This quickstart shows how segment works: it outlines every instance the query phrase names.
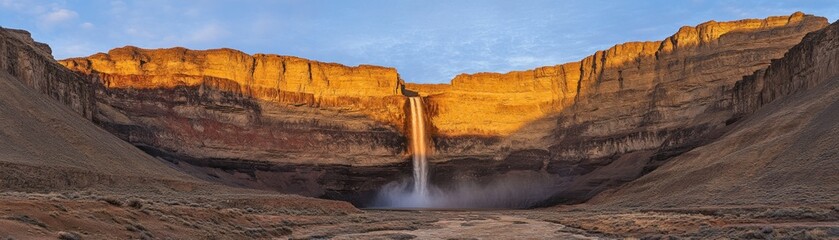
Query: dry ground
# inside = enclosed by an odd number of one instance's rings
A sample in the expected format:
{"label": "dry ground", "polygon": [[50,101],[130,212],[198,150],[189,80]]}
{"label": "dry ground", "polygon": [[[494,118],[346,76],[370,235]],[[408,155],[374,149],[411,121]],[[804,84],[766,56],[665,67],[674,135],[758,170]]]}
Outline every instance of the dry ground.
{"label": "dry ground", "polygon": [[306,198],[285,197],[272,201],[270,196],[252,196],[244,197],[236,195],[209,198],[188,196],[125,196],[94,192],[37,194],[33,193],[5,192],[0,194],[0,239],[241,239],[245,238],[262,239],[591,239],[628,238],[651,239],[686,238],[719,239],[733,238],[780,239],[822,239],[839,238],[839,205],[801,206],[761,206],[714,208],[671,209],[595,210],[586,206],[579,206],[526,210],[466,211],[414,211],[358,210],[339,202],[330,205],[320,201],[313,204]]}

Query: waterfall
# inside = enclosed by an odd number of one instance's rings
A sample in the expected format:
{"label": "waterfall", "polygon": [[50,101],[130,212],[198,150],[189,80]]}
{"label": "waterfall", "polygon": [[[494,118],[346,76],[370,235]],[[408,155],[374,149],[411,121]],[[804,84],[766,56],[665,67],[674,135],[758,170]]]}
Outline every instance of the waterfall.
{"label": "waterfall", "polygon": [[411,115],[412,137],[410,145],[412,146],[413,154],[413,170],[414,184],[413,193],[423,199],[427,199],[428,195],[428,165],[426,157],[427,151],[426,136],[422,100],[420,97],[410,97]]}
{"label": "waterfall", "polygon": [[375,208],[400,209],[425,209],[516,208],[531,207],[555,194],[555,181],[541,173],[514,173],[510,174],[500,173],[490,181],[482,183],[473,180],[441,179],[437,180],[444,183],[445,188],[430,185],[428,181],[427,142],[429,138],[427,134],[422,101],[421,97],[409,97],[411,126],[409,144],[411,149],[413,165],[413,182],[406,178],[391,182],[382,186],[373,202],[367,206]]}

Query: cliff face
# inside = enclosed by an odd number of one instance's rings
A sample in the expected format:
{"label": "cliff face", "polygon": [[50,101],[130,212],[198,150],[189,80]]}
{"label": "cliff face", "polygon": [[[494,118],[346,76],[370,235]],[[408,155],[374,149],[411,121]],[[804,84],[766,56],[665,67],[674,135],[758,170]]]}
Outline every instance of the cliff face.
{"label": "cliff face", "polygon": [[404,141],[400,133],[405,117],[402,82],[393,68],[370,66],[349,67],[337,64],[319,62],[293,57],[259,54],[252,56],[238,51],[227,49],[196,51],[179,48],[153,50],[126,47],[87,57],[60,61],[65,67],[87,75],[101,86],[97,92],[100,109],[95,118],[98,123],[130,142],[193,158],[247,159],[291,163],[361,164],[395,162],[404,151]]}
{"label": "cliff face", "polygon": [[726,125],[736,120],[732,107],[732,88],[743,76],[768,66],[772,59],[779,58],[807,34],[828,25],[824,18],[795,13],[789,16],[722,22],[707,22],[694,27],[683,27],[675,34],[660,42],[637,42],[621,44],[604,51],[599,51],[579,62],[506,73],[484,73],[459,75],[452,80],[450,87],[425,88],[408,86],[407,91],[435,90],[426,98],[433,127],[437,161],[472,156],[493,158],[498,160],[515,161],[518,152],[530,149],[540,149],[541,158],[549,159],[537,170],[566,177],[560,184],[564,190],[555,196],[555,201],[581,201],[603,189],[634,179],[654,169],[671,157],[707,143],[726,131]]}
{"label": "cliff face", "polygon": [[78,75],[63,68],[55,62],[51,54],[51,50],[48,45],[34,41],[28,32],[20,30],[0,28],[0,70],[1,70],[22,81],[28,86],[65,104],[84,117],[90,120],[95,110],[93,85]]}
{"label": "cliff face", "polygon": [[681,155],[652,172],[615,190],[599,195],[588,203],[601,206],[680,207],[719,205],[747,205],[828,204],[839,201],[839,147],[839,69],[836,64],[839,60],[839,23],[834,23],[824,29],[808,34],[799,44],[792,48],[781,58],[773,61],[768,68],[760,70],[738,82],[732,93],[733,109],[742,118],[724,136],[713,142]]}
{"label": "cliff face", "polygon": [[181,48],[149,50],[132,47],[123,47],[88,57],[61,60],[62,65],[84,76],[95,85],[96,111],[92,118],[98,125],[151,154],[168,160],[196,176],[237,186],[276,190],[288,193],[345,199],[352,194],[371,194],[379,186],[403,176],[404,165],[402,159],[407,156],[405,130],[406,102],[402,92],[403,84],[395,69],[366,65],[352,67],[285,56],[258,54],[252,56],[235,50],[225,49],[198,51]]}
{"label": "cliff face", "polygon": [[527,172],[554,176],[559,190],[549,202],[580,202],[607,188],[638,178],[676,156],[715,139],[747,111],[737,110],[757,108],[749,96],[768,96],[762,85],[742,83],[733,92],[736,80],[766,67],[809,33],[827,25],[826,19],[797,13],[788,16],[725,22],[707,22],[695,27],[684,27],[663,41],[624,43],[596,53],[577,62],[507,73],[460,74],[447,85],[404,84],[394,69],[371,66],[350,67],[276,55],[250,55],[227,49],[197,51],[180,48],[149,50],[127,47],[88,57],[59,61],[63,65],[81,74],[95,86],[95,107],[91,106],[93,120],[105,129],[153,154],[170,160],[194,174],[235,185],[272,189],[309,195],[342,198],[355,194],[370,194],[387,182],[410,176],[406,135],[406,96],[423,96],[433,142],[432,181],[441,186],[455,178],[487,182],[503,172]]}
{"label": "cliff face", "polygon": [[837,55],[837,42],[839,42],[839,26],[835,23],[819,31],[809,34],[797,45],[789,50],[782,58],[773,61],[769,67],[759,70],[737,82],[733,91],[733,106],[735,113],[742,115],[750,114],[766,104],[776,99],[808,89],[834,77],[839,75],[839,69]]}
{"label": "cliff face", "polygon": [[48,45],[33,41],[27,31],[0,28],[0,189],[22,191],[47,192],[56,190],[87,189],[118,190],[129,189],[137,193],[143,192],[196,189],[209,184],[178,171],[146,154],[90,122],[96,109],[94,103],[94,86],[81,76],[59,65],[52,57]]}
{"label": "cliff face", "polygon": [[147,50],[129,46],[82,58],[69,59],[60,61],[65,67],[78,72],[97,75],[104,87],[111,89],[127,89],[142,90],[205,86],[210,85],[223,91],[232,93],[267,102],[319,107],[339,106],[351,111],[361,111],[373,118],[394,125],[401,125],[400,109],[378,109],[369,102],[402,94],[403,84],[395,69],[375,66],[363,65],[356,67],[349,67],[332,63],[323,63],[294,57],[260,54],[252,56],[232,49],[218,49],[202,51],[195,51],[182,48]]}
{"label": "cliff face", "polygon": [[[528,123],[551,114],[570,111],[590,112],[578,105],[588,105],[597,111],[586,115],[605,113],[610,110],[600,108],[605,105],[612,109],[630,107],[625,104],[631,100],[644,100],[645,109],[653,100],[651,92],[656,88],[678,91],[672,94],[695,99],[677,99],[681,102],[688,102],[718,94],[722,87],[730,88],[742,76],[764,67],[773,59],[778,58],[806,34],[827,24],[825,19],[797,13],[790,16],[743,20],[730,22],[707,22],[695,27],[683,27],[675,34],[660,42],[632,42],[617,45],[605,51],[599,51],[581,61],[523,71],[500,73],[461,74],[453,79],[449,88],[439,87],[431,89],[409,84],[408,90],[431,91],[430,104],[437,107],[432,119],[438,135],[452,136],[481,134],[492,135],[510,135],[523,128]],[[685,92],[699,90],[698,95]],[[470,103],[457,104],[466,101]],[[569,109],[573,105],[576,109]]]}
{"label": "cliff face", "polygon": [[75,58],[61,61],[64,65],[73,70],[89,73],[93,72],[110,75],[141,76],[145,78],[123,79],[105,82],[107,88],[133,88],[138,89],[161,88],[171,88],[177,86],[194,86],[201,83],[192,79],[173,79],[174,76],[182,75],[191,76],[204,76],[230,80],[238,84],[243,92],[247,92],[255,98],[275,101],[278,92],[290,92],[312,94],[319,98],[356,97],[383,97],[401,94],[402,83],[395,69],[368,65],[349,67],[332,63],[324,63],[293,57],[274,55],[257,54],[253,56],[231,49],[218,49],[202,51],[195,51],[182,48],[147,50],[129,46],[90,56],[86,58]]}

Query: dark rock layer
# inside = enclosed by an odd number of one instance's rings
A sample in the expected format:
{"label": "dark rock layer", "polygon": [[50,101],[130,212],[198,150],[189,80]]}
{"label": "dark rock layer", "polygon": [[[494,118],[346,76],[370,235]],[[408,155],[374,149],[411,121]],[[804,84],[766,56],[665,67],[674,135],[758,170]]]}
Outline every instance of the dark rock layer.
{"label": "dark rock layer", "polygon": [[[800,87],[776,87],[779,78],[822,73],[820,69],[785,69],[779,65],[734,87],[743,76],[768,66],[808,34],[827,25],[826,19],[797,13],[788,16],[725,22],[707,22],[695,27],[685,27],[664,41],[624,43],[596,53],[578,62],[508,73],[483,73],[457,76],[450,85],[404,85],[394,69],[374,66],[351,67],[277,55],[249,55],[230,49],[196,51],[180,48],[149,50],[127,47],[83,58],[70,59],[59,62],[84,77],[36,61],[25,56],[48,56],[47,48],[15,49],[8,41],[27,41],[18,33],[4,35],[3,60],[0,65],[35,88],[58,99],[117,136],[200,177],[237,186],[277,190],[305,195],[349,200],[363,205],[381,185],[410,177],[406,94],[423,96],[432,135],[431,181],[441,187],[465,181],[485,184],[497,178],[522,173],[551,176],[545,204],[582,202],[602,191],[641,177],[674,157],[716,139],[743,116],[778,95],[796,91]],[[810,53],[789,53],[800,61],[819,60]]]}

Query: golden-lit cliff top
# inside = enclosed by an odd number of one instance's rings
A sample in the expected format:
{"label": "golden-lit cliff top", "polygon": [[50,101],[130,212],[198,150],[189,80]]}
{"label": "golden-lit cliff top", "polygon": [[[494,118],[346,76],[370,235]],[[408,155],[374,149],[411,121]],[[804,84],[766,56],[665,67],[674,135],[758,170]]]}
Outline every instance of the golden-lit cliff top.
{"label": "golden-lit cliff top", "polygon": [[77,72],[127,76],[139,75],[148,77],[147,81],[110,81],[108,87],[116,88],[156,88],[183,85],[196,85],[201,83],[200,78],[185,79],[170,76],[212,77],[232,80],[245,89],[265,89],[292,92],[308,93],[325,97],[354,96],[371,96],[375,97],[400,95],[403,84],[394,68],[366,65],[351,67],[335,63],[325,63],[296,57],[267,54],[250,55],[234,49],[191,50],[180,47],[161,49],[143,49],[131,46],[113,49],[106,53],[98,53],[88,57],[67,59],[58,61],[63,65]]}
{"label": "golden-lit cliff top", "polygon": [[682,49],[689,50],[711,46],[717,43],[725,35],[729,33],[747,33],[815,23],[823,27],[827,25],[827,18],[796,12],[788,16],[774,16],[763,19],[748,19],[724,22],[710,21],[694,26],[685,26],[681,28],[674,34],[661,41],[630,42],[618,44],[606,50],[599,51],[579,61],[527,70],[503,73],[485,72],[470,74],[460,74],[451,80],[452,90],[459,90],[479,92],[517,92],[538,89],[546,85],[535,83],[531,80],[546,77],[570,74],[571,77],[578,78],[579,74],[569,72],[573,71],[580,72],[580,67],[589,68],[618,67],[641,57],[677,52]]}

